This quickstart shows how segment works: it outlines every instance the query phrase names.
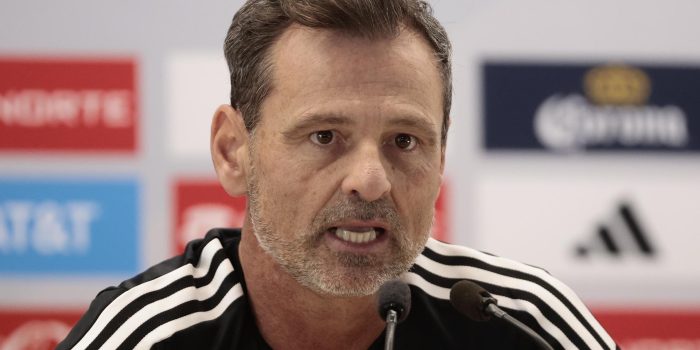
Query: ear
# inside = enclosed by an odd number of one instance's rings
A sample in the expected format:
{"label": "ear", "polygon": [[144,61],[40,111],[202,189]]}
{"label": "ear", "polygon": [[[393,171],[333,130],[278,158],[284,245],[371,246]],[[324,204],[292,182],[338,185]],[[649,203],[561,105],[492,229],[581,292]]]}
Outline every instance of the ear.
{"label": "ear", "polygon": [[246,194],[247,186],[248,146],[248,133],[243,120],[241,113],[229,105],[221,105],[216,111],[212,119],[210,144],[213,163],[220,183],[226,192],[232,196],[241,196]]}

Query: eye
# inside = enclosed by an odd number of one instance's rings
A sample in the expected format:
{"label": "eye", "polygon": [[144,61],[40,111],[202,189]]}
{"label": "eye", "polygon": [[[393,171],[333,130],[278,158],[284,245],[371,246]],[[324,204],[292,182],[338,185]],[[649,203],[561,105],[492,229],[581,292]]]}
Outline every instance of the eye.
{"label": "eye", "polygon": [[397,136],[396,134],[394,141],[397,147],[403,150],[409,151],[415,148],[417,144],[417,141],[415,137],[411,135],[407,134],[398,134]]}
{"label": "eye", "polygon": [[334,136],[335,138],[334,132],[330,130],[324,130],[320,131],[317,131],[310,134],[310,141],[318,145],[326,145],[331,144],[334,140]]}

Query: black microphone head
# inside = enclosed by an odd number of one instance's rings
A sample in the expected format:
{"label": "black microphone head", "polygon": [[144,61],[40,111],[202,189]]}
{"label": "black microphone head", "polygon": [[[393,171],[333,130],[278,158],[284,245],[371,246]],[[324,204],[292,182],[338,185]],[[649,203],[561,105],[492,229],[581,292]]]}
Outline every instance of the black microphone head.
{"label": "black microphone head", "polygon": [[410,311],[411,303],[411,296],[410,289],[406,283],[398,279],[394,279],[383,284],[378,291],[378,310],[382,319],[386,319],[389,310],[393,310],[397,312],[397,322],[401,322],[405,320]]}
{"label": "black microphone head", "polygon": [[495,303],[496,301],[486,290],[474,282],[467,280],[462,280],[453,285],[450,291],[450,300],[454,308],[471,319],[477,321],[485,321],[490,319],[491,315],[486,312],[486,306],[491,303]]}

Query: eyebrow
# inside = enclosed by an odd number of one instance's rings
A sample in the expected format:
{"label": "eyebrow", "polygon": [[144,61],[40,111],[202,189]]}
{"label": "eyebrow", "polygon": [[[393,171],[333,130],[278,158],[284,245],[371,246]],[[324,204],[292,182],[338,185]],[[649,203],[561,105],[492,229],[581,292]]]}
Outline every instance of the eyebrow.
{"label": "eyebrow", "polygon": [[[353,119],[344,115],[334,114],[309,114],[301,117],[301,120],[287,130],[281,132],[286,137],[297,135],[299,132],[315,128],[319,125],[329,126],[348,125],[352,125],[357,122]],[[414,117],[400,116],[398,117],[390,117],[387,122],[388,125],[406,127],[414,129],[427,131],[431,134],[429,140],[432,143],[437,136],[433,137],[432,133],[436,128],[436,124],[424,117]]]}
{"label": "eyebrow", "polygon": [[436,128],[436,124],[433,122],[421,117],[399,117],[395,118],[389,118],[389,125],[395,125],[408,127],[417,129],[421,129],[431,131]]}
{"label": "eyebrow", "polygon": [[333,114],[311,114],[302,116],[300,121],[295,124],[287,130],[282,131],[283,136],[293,136],[302,131],[314,128],[319,125],[327,125],[331,126],[344,125],[349,125],[355,123],[352,119],[345,116]]}

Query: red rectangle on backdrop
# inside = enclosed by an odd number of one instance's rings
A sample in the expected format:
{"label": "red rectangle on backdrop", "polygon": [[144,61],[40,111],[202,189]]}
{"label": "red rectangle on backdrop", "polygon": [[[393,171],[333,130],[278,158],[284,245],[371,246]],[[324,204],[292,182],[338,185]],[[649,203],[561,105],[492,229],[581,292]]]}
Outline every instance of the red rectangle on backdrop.
{"label": "red rectangle on backdrop", "polygon": [[600,309],[594,310],[594,314],[601,324],[622,348],[627,350],[676,349],[691,350],[696,349],[700,350],[700,310],[696,308],[684,311],[680,310],[645,310],[641,309],[635,310],[628,310],[612,309],[608,310]]}
{"label": "red rectangle on backdrop", "polygon": [[443,182],[441,186],[440,192],[435,204],[434,220],[431,234],[433,238],[445,242],[452,242],[452,239],[448,225],[449,219],[449,194],[446,182]]}
{"label": "red rectangle on backdrop", "polygon": [[183,251],[186,243],[194,239],[203,237],[208,230],[217,227],[242,227],[245,215],[246,197],[231,197],[225,192],[217,180],[182,180],[176,182],[174,187],[175,201],[175,248],[178,253]]}
{"label": "red rectangle on backdrop", "polygon": [[54,349],[58,343],[64,339],[70,330],[82,315],[83,311],[44,311],[0,310],[0,349],[30,350],[45,350]]}
{"label": "red rectangle on backdrop", "polygon": [[0,57],[0,151],[50,151],[135,152],[138,120],[138,99],[136,79],[137,68],[134,60],[118,58],[84,58]]}

